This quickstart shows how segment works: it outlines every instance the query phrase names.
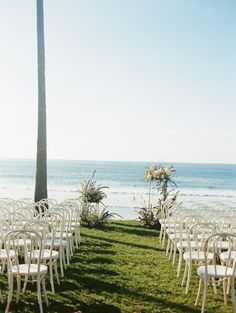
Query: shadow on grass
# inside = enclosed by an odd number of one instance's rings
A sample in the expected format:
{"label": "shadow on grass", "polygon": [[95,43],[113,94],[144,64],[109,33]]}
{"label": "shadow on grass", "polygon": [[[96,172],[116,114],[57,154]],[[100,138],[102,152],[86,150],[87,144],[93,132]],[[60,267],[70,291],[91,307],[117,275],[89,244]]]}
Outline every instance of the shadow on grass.
{"label": "shadow on grass", "polygon": [[115,262],[111,259],[100,257],[97,257],[87,260],[87,264],[92,264],[90,263],[95,264],[112,264]]}
{"label": "shadow on grass", "polygon": [[141,249],[147,249],[157,251],[163,251],[163,250],[158,248],[145,245],[138,244],[125,242],[126,241],[119,241],[114,239],[91,235],[83,234],[83,237],[94,239],[95,239],[107,242],[116,244],[120,244],[129,246]]}
{"label": "shadow on grass", "polygon": [[[108,227],[104,227],[104,231],[114,232],[114,231],[118,232],[125,233],[133,235],[138,235],[144,237],[158,237],[158,232],[154,230],[144,229],[143,227],[142,229],[136,228],[131,227],[133,226],[127,227],[123,227],[122,228],[123,224],[121,225],[117,226],[109,225]],[[122,226],[120,227],[118,226]]]}
{"label": "shadow on grass", "polygon": [[104,250],[92,249],[91,252],[96,254],[109,255],[115,255],[118,253],[116,251],[108,250]]}
{"label": "shadow on grass", "polygon": [[[132,222],[129,224],[130,223],[120,222],[113,221],[111,224],[111,225],[114,224],[120,226],[128,227],[129,228],[133,228],[141,230],[148,230],[157,232],[158,235],[160,231],[158,227],[151,227],[145,226],[138,222],[133,222],[132,224]],[[137,224],[138,223],[140,224]]]}
{"label": "shadow on grass", "polygon": [[[90,242],[86,241],[88,242],[82,242],[80,246],[79,252],[81,252],[81,247],[82,249],[84,245],[86,247],[90,246],[94,247],[95,246],[103,248],[107,248],[112,246],[112,244],[108,243],[104,243]],[[83,237],[86,237],[86,235],[87,234],[83,234]],[[88,235],[87,235],[88,238],[90,236]]]}
{"label": "shadow on grass", "polygon": [[[87,289],[89,292],[96,293],[96,295],[102,294],[105,292],[112,294],[118,294],[120,299],[124,296],[125,297],[129,297],[131,301],[135,300],[143,302],[143,304],[148,303],[152,303],[156,305],[158,309],[164,309],[162,310],[169,309],[167,310],[174,309],[168,312],[177,312],[181,313],[185,312],[194,313],[199,312],[199,308],[190,307],[190,306],[173,302],[172,301],[164,300],[161,296],[157,297],[149,295],[144,294],[135,290],[130,290],[124,287],[118,286],[115,284],[101,280],[89,277],[83,274],[80,278],[80,283],[82,286],[82,290]],[[158,290],[158,294],[166,294],[165,290]],[[96,312],[88,310],[89,311],[82,311],[86,313]],[[99,307],[99,304],[96,304],[94,308]],[[107,312],[114,313],[111,311],[105,311]],[[100,310],[95,311],[100,313]],[[115,312],[120,312],[118,311],[113,311]],[[70,297],[70,295],[67,296]],[[102,309],[102,303],[101,306]]]}
{"label": "shadow on grass", "polygon": [[[105,269],[90,269],[83,266],[78,268],[69,267],[66,273],[66,278],[61,281],[61,285],[56,287],[56,294],[48,293],[49,299],[49,305],[48,309],[44,304],[44,313],[53,312],[79,313],[81,310],[81,313],[119,313],[121,312],[120,308],[110,304],[105,303],[108,298],[112,299],[113,297],[122,301],[122,298],[134,302],[141,303],[148,308],[151,303],[154,304],[159,312],[163,311],[182,313],[199,313],[199,309],[182,304],[163,299],[166,294],[166,290],[164,289],[157,290],[158,296],[153,296],[151,295],[136,289],[128,289],[123,281],[121,286],[115,283],[109,282],[109,277],[119,275],[119,273]],[[39,308],[37,302],[36,292],[26,292],[19,304],[16,304],[15,299],[12,302],[10,312],[19,313],[27,312],[34,313],[39,312]],[[5,303],[0,305],[0,312],[4,312],[6,304],[6,296],[4,293],[4,299]],[[106,275],[108,281],[101,279],[100,275]],[[93,297],[94,294],[101,297],[99,300]],[[98,262],[103,261],[103,258],[95,258]],[[47,281],[47,290],[51,289]],[[96,275],[97,278],[92,277],[87,275]],[[84,300],[84,297],[88,297],[89,301]]]}
{"label": "shadow on grass", "polygon": [[134,228],[143,229],[143,226],[142,225],[135,223],[137,222],[131,223],[130,224],[122,221],[120,222],[112,221],[111,225],[115,224],[115,225],[127,227],[131,228],[130,227]]}
{"label": "shadow on grass", "polygon": [[121,274],[117,272],[112,270],[102,269],[96,269],[92,268],[94,269],[84,269],[83,268],[82,273],[87,274],[85,273],[89,274],[104,275],[114,276],[118,276]]}
{"label": "shadow on grass", "polygon": [[119,308],[114,306],[114,305],[107,304],[103,303],[95,303],[90,305],[83,303],[81,303],[80,309],[83,311],[80,313],[119,313],[121,312]]}

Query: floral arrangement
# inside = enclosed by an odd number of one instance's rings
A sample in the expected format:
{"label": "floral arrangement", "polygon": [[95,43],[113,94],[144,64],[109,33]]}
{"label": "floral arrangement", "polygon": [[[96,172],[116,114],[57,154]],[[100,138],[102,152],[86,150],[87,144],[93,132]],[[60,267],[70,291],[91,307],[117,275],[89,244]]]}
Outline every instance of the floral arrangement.
{"label": "floral arrangement", "polygon": [[[149,182],[149,189],[147,206],[143,207],[139,212],[140,219],[146,224],[144,225],[155,226],[158,222],[158,214],[162,206],[171,206],[176,200],[178,192],[172,193],[173,189],[169,191],[169,187],[178,187],[172,179],[172,176],[175,171],[175,169],[172,165],[170,166],[158,165],[160,166],[155,166],[147,167],[144,172],[144,176],[147,182]],[[156,182],[157,191],[158,199],[157,203],[153,206],[151,203],[152,187],[152,182]]]}
{"label": "floral arrangement", "polygon": [[171,180],[170,178],[173,172],[175,172],[175,170],[173,166],[166,166],[158,165],[160,166],[155,166],[147,167],[144,174],[146,180],[148,181],[152,181],[156,180],[161,182],[162,181],[166,180],[170,181]]}

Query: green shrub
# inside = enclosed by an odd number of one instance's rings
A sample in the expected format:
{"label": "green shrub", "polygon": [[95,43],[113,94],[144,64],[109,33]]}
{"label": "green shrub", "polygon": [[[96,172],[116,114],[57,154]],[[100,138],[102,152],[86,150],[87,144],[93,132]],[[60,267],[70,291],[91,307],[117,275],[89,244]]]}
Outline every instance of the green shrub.
{"label": "green shrub", "polygon": [[97,184],[96,180],[94,178],[96,170],[95,172],[94,170],[92,177],[88,179],[88,178],[85,177],[82,182],[79,191],[80,195],[80,199],[82,203],[94,203],[99,204],[101,203],[103,199],[107,197],[106,193],[102,190],[106,189],[110,188],[109,187],[101,185],[102,184]]}
{"label": "green shrub", "polygon": [[[90,228],[103,225],[107,222],[112,218],[119,215],[114,213],[110,213],[102,202],[103,199],[107,197],[106,192],[105,194],[104,189],[108,189],[109,187],[98,184],[94,178],[95,174],[95,170],[91,178],[84,178],[79,189],[81,205],[82,205],[81,218],[81,224]],[[99,208],[102,206],[102,209]]]}
{"label": "green shrub", "polygon": [[81,223],[82,225],[87,227],[90,228],[101,226],[108,222],[108,221],[116,216],[120,216],[118,214],[114,213],[109,213],[109,210],[108,212],[107,207],[105,207],[100,211],[98,211],[96,207],[93,205],[85,205],[82,207],[81,218]]}

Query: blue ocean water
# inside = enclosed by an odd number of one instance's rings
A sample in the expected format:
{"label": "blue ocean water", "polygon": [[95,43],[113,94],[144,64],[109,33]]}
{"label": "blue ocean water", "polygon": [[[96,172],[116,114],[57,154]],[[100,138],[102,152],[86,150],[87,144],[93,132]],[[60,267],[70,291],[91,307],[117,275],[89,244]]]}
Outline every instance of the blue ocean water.
{"label": "blue ocean water", "polygon": [[[105,202],[111,210],[119,213],[126,218],[134,215],[134,210],[142,206],[147,197],[148,185],[144,178],[144,172],[145,168],[156,164],[145,162],[124,162],[102,161],[88,161],[48,160],[48,191],[49,197],[61,200],[73,197],[78,197],[78,191],[81,180],[83,176],[90,177],[96,169],[95,177],[98,183],[108,186],[108,196]],[[180,191],[180,200],[188,199],[206,201],[214,200],[223,201],[236,201],[236,164],[202,164],[180,163],[172,163],[176,169],[173,178]],[[34,192],[35,164],[34,160],[0,160],[0,197],[11,197],[15,198],[26,197],[33,197]]]}

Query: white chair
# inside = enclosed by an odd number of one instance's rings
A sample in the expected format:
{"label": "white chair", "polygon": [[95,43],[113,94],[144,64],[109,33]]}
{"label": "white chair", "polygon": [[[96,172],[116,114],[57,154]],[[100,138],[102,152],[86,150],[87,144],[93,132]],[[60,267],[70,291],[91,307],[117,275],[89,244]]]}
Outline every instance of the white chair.
{"label": "white chair", "polygon": [[55,233],[55,237],[56,239],[60,239],[62,236],[62,240],[66,241],[68,243],[66,246],[66,255],[67,265],[71,264],[70,263],[71,256],[73,255],[73,235],[71,227],[71,215],[70,211],[66,208],[58,205],[58,206],[52,208],[47,211],[50,213],[58,213],[63,216],[63,230],[61,233],[61,227],[59,227],[58,231],[56,228]]}
{"label": "white chair", "polygon": [[47,211],[47,212],[41,215],[41,219],[48,222],[52,227],[55,233],[55,238],[53,242],[52,243],[51,238],[47,239],[44,241],[45,247],[50,247],[54,250],[56,250],[59,252],[59,256],[60,266],[61,276],[64,277],[64,267],[66,268],[65,256],[65,252],[66,250],[68,254],[69,245],[68,241],[63,239],[64,227],[64,219],[63,215],[57,212],[50,211]]}
{"label": "white chair", "polygon": [[[3,273],[5,269],[7,262],[7,253],[6,249],[4,247],[4,238],[6,234],[9,230],[9,226],[6,222],[2,221],[0,223],[0,256],[1,272]],[[14,260],[16,256],[16,251],[12,249],[11,248],[8,252],[9,252],[9,257],[13,259]]]}
{"label": "white chair", "polygon": [[[204,313],[206,304],[207,292],[209,282],[212,282],[215,294],[216,292],[216,281],[223,283],[224,301],[226,304],[227,300],[227,284],[230,284],[231,294],[234,312],[236,312],[236,303],[235,296],[234,283],[236,264],[235,259],[232,263],[231,252],[235,250],[236,235],[227,233],[221,233],[209,236],[204,245],[204,253],[205,259],[204,264],[197,269],[197,273],[200,279],[199,282],[199,286],[196,300],[195,305],[197,305],[199,300],[202,289],[204,289],[201,313]],[[222,245],[222,242],[227,242],[226,246],[228,247],[228,260],[225,261],[225,265],[221,265],[217,263],[217,262]],[[209,252],[213,253],[212,264],[209,264],[209,257],[208,259]]]}
{"label": "white chair", "polygon": [[[7,304],[6,308],[5,313],[8,313],[10,305],[12,300],[14,288],[14,279],[16,279],[17,285],[17,289],[16,300],[18,303],[20,294],[21,286],[21,281],[25,281],[25,285],[30,277],[31,282],[37,283],[37,293],[40,313],[43,313],[42,299],[41,294],[41,285],[47,306],[48,304],[45,283],[45,276],[47,273],[47,266],[43,265],[41,261],[42,261],[43,248],[41,236],[37,232],[30,230],[14,230],[7,233],[4,240],[4,244],[6,248],[7,255],[8,271],[8,276],[9,290]],[[39,253],[37,261],[32,259],[32,251],[38,249],[39,249]],[[19,249],[19,245],[14,244],[20,240],[25,242],[23,249]],[[13,261],[10,255],[11,249],[15,250],[17,256]],[[24,257],[25,258],[21,258],[22,252]],[[30,240],[31,244],[26,244]]]}
{"label": "white chair", "polygon": [[68,199],[59,204],[61,205],[60,206],[64,207],[69,210],[71,219],[70,228],[69,232],[73,233],[75,245],[77,248],[80,243],[81,238],[80,233],[80,212],[81,214],[80,206],[80,202],[75,199]]}
{"label": "white chair", "polygon": [[[187,239],[188,245],[185,249],[184,255],[183,253],[183,258],[185,262],[185,268],[182,282],[181,286],[184,286],[186,282],[185,294],[188,293],[192,270],[193,265],[203,265],[205,260],[204,247],[205,240],[212,234],[216,233],[216,225],[211,223],[198,223],[189,228]],[[213,253],[208,252],[208,259],[210,263],[213,259]]]}
{"label": "white chair", "polygon": [[[201,221],[201,217],[195,215],[195,213],[193,213],[193,215],[183,217],[181,222],[177,239],[175,242],[175,249],[177,249],[179,253],[179,257],[177,269],[177,277],[181,276],[180,275],[181,268],[183,259],[183,255],[186,250],[189,246],[188,237],[187,233],[188,235],[189,230],[194,224],[202,222]],[[191,240],[191,247],[194,248],[196,244],[194,240],[192,238]]]}
{"label": "white chair", "polygon": [[[41,235],[42,239],[43,250],[41,254],[41,260],[42,264],[44,264],[48,266],[49,270],[51,289],[54,294],[55,292],[54,281],[54,277],[53,272],[55,272],[55,275],[57,283],[60,284],[60,282],[57,267],[57,262],[59,258],[59,252],[53,249],[55,237],[55,233],[52,225],[49,223],[43,220],[36,220],[38,221],[31,222],[26,226],[27,228],[35,231]],[[37,261],[39,257],[40,252],[39,248],[35,250],[31,250],[31,259]]]}

